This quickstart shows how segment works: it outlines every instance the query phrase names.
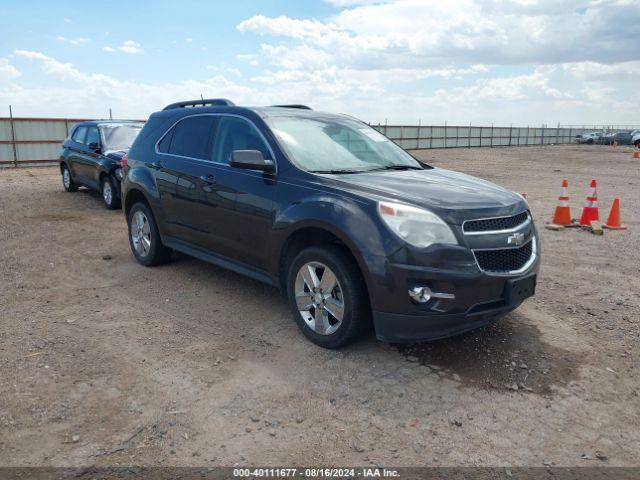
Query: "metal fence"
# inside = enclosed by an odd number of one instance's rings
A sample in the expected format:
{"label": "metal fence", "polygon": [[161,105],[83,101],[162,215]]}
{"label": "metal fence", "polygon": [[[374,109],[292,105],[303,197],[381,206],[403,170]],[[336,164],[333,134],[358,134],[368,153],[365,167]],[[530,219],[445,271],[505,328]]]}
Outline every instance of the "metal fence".
{"label": "metal fence", "polygon": [[[632,126],[595,126],[518,127],[431,125],[371,125],[404,149],[462,148],[564,144],[572,143],[576,135],[587,132],[632,130]],[[84,120],[69,118],[19,118],[11,117],[0,118],[0,167],[54,163],[58,161],[61,149],[61,144],[68,135],[73,124]]]}
{"label": "metal fence", "polygon": [[469,125],[465,126],[447,125],[443,126],[423,125],[414,126],[402,125],[379,125],[370,125],[406,150],[421,149],[517,146],[550,145],[574,143],[576,135],[593,132],[612,132],[633,130],[635,126],[559,126],[555,127],[539,126],[514,127],[478,126]]}
{"label": "metal fence", "polygon": [[61,144],[68,135],[70,126],[84,119],[44,118],[18,118],[9,117],[0,119],[0,166],[12,166],[42,164],[56,162],[60,155],[61,149]]}

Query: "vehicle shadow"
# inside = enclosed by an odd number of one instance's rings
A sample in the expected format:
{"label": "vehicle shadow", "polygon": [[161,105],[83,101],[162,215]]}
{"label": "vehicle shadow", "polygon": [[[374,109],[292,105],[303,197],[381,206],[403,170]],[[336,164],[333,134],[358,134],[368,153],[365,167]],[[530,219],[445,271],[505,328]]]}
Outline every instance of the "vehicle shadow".
{"label": "vehicle shadow", "polygon": [[583,355],[549,345],[541,340],[541,333],[536,326],[525,323],[522,314],[513,312],[497,322],[470,332],[446,339],[429,342],[409,344],[396,344],[392,346],[409,362],[417,362],[428,367],[444,378],[450,378],[460,382],[461,386],[470,386],[487,390],[518,391],[550,396],[555,394],[554,386],[562,386],[578,378],[578,371]]}
{"label": "vehicle shadow", "polygon": [[[493,324],[462,334],[442,340],[409,344],[392,344],[391,349],[404,357],[406,361],[423,365],[442,378],[448,378],[459,382],[460,386],[499,391],[515,391],[551,397],[557,393],[555,386],[564,386],[579,377],[578,370],[585,355],[551,345],[543,341],[541,332],[523,313],[515,311]],[[265,321],[251,324],[251,334],[258,337],[263,333],[270,344],[280,344],[272,338],[274,327],[288,339],[292,334],[297,340],[297,328],[291,318],[286,298],[275,288],[214,265],[210,265],[175,251],[171,266],[180,270],[193,281],[196,277],[215,293],[222,294],[249,289],[252,293],[251,301],[243,300],[242,305],[235,305],[244,313],[234,312],[242,316],[251,316],[258,312],[265,312],[264,305],[270,306]],[[216,324],[208,322],[197,327],[224,335],[232,335],[230,329],[241,331],[247,326],[243,324]],[[356,354],[367,352],[367,356],[375,351],[377,342],[373,335],[346,349]],[[300,333],[299,342],[307,342]],[[223,312],[226,307],[222,303],[220,308]]]}

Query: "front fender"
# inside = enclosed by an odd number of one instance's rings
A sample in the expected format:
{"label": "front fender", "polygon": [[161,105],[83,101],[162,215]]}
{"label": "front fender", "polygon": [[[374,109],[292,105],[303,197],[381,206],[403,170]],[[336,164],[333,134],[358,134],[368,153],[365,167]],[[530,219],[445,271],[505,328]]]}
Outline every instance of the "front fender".
{"label": "front fender", "polygon": [[377,214],[375,202],[368,202],[349,197],[329,195],[319,192],[315,195],[306,197],[304,201],[291,203],[277,213],[274,225],[273,243],[271,250],[273,262],[271,268],[274,273],[279,271],[280,261],[284,254],[288,239],[297,232],[309,227],[322,229],[334,235],[349,249],[355,258],[369,287],[374,278],[385,277],[387,258],[401,246],[391,235],[385,234],[383,225]]}

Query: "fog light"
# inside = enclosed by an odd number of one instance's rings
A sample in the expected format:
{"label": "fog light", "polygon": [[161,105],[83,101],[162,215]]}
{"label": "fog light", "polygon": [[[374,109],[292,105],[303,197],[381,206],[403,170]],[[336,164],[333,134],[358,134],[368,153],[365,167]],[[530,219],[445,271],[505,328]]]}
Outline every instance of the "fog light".
{"label": "fog light", "polygon": [[455,300],[455,294],[437,292],[433,292],[429,287],[425,286],[416,286],[408,290],[408,294],[413,302],[422,304],[426,303],[432,298]]}
{"label": "fog light", "polygon": [[414,287],[408,291],[411,300],[417,303],[424,303],[428,302],[431,297],[431,290],[427,287]]}

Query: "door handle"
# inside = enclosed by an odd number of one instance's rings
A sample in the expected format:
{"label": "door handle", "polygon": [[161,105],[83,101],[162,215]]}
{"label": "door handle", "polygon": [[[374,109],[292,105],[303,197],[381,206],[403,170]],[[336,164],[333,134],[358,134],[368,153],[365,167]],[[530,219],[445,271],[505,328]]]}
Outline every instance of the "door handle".
{"label": "door handle", "polygon": [[212,175],[202,175],[204,176],[200,176],[200,179],[205,182],[209,184],[215,184],[216,182],[216,180],[214,176]]}
{"label": "door handle", "polygon": [[162,168],[162,164],[158,161],[153,161],[155,162],[147,162],[146,165],[148,167],[156,170]]}

